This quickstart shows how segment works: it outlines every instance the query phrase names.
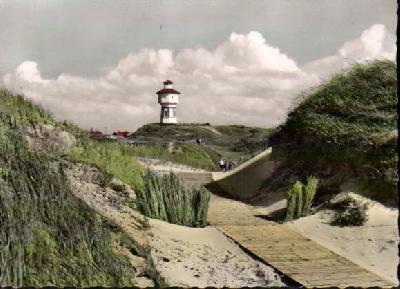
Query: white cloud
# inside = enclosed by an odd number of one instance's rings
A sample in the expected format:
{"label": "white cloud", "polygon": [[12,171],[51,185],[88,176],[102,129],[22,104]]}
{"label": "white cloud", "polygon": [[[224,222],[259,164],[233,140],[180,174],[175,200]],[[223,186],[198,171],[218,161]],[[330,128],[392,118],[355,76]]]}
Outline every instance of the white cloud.
{"label": "white cloud", "polygon": [[303,66],[302,69],[307,72],[316,74],[325,79],[334,73],[340,70],[345,69],[357,62],[361,62],[384,58],[395,61],[396,55],[396,44],[392,46],[390,51],[385,50],[384,44],[386,36],[388,36],[384,25],[380,24],[376,24],[362,32],[360,37],[347,42],[337,51],[336,55],[327,57],[313,61]]}
{"label": "white cloud", "polygon": [[182,91],[181,102],[178,107],[178,117],[183,122],[236,123],[268,127],[277,125],[285,119],[288,110],[299,93],[318,84],[326,69],[330,71],[340,69],[348,58],[360,57],[366,59],[384,56],[393,57],[393,51],[384,51],[382,42],[385,34],[384,27],[376,25],[362,33],[361,38],[345,43],[335,56],[327,57],[308,64],[301,68],[291,59],[277,48],[269,46],[264,37],[258,32],[243,34],[232,33],[228,41],[221,43],[213,52],[200,48],[182,50],[175,55],[171,50],[145,48],[120,60],[117,66],[98,79],[90,79],[64,74],[55,79],[43,79],[36,63],[28,61],[17,67],[15,71],[4,76],[3,81],[7,88],[21,92],[54,113],[57,118],[71,120],[85,128],[102,128],[106,125],[110,130],[123,129],[133,130],[146,123],[158,121],[159,109],[155,93],[161,86],[163,80],[170,77],[175,83],[176,89]]}

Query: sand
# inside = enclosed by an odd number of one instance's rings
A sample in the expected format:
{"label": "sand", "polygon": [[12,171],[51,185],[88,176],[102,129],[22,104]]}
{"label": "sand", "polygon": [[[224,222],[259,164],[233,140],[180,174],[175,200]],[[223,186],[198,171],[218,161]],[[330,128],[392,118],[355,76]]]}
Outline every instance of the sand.
{"label": "sand", "polygon": [[197,168],[194,168],[190,166],[182,164],[175,163],[167,161],[163,161],[158,159],[146,158],[138,157],[134,157],[134,159],[144,166],[155,171],[162,172],[167,172],[171,171],[176,172],[205,172],[205,170]]}
{"label": "sand", "polygon": [[361,226],[347,227],[339,227],[330,225],[329,222],[334,213],[329,210],[322,210],[313,215],[301,218],[293,222],[286,223],[287,225],[331,250],[349,259],[355,263],[399,285],[397,278],[397,266],[399,262],[398,251],[399,236],[397,223],[398,209],[392,209],[358,195],[350,193],[350,196],[354,197],[368,205],[368,220],[365,225]]}
{"label": "sand", "polygon": [[234,243],[213,227],[199,228],[189,228],[171,224],[157,220],[150,220],[151,229],[153,234],[150,244],[152,248],[152,256],[157,270],[165,281],[170,286],[193,287],[205,287],[209,286],[218,287],[242,287],[247,286],[251,287],[260,286],[284,286],[284,284],[272,268],[264,264],[253,259],[244,252]]}

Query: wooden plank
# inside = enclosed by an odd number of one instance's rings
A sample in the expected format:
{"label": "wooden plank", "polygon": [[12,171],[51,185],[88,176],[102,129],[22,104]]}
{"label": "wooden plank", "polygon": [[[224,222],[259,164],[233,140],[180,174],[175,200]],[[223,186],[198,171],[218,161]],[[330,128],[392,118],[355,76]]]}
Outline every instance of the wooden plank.
{"label": "wooden plank", "polygon": [[358,286],[366,287],[369,286],[392,287],[394,284],[367,270],[361,267],[347,259],[333,252],[287,227],[267,221],[262,226],[252,224],[247,226],[239,225],[220,225],[216,227],[218,229],[273,267],[294,280],[307,287],[341,286],[339,287]]}

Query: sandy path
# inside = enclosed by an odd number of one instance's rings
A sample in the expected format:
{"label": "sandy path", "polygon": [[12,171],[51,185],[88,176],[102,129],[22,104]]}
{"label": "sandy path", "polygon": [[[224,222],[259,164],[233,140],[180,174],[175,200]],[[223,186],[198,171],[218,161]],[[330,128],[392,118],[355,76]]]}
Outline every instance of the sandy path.
{"label": "sandy path", "polygon": [[[165,280],[168,286],[203,287],[212,286],[216,287],[275,286],[283,286],[279,276],[269,267],[252,259],[237,246],[220,232],[213,228],[191,228],[170,224],[159,220],[149,219],[150,226],[148,230],[144,225],[144,217],[124,203],[124,197],[120,192],[116,192],[108,188],[102,188],[90,180],[90,175],[95,173],[97,170],[84,165],[77,165],[71,164],[65,171],[74,195],[81,199],[90,207],[105,217],[113,221],[141,246],[145,247],[149,246],[151,261],[158,276]],[[115,245],[117,250],[127,256],[132,265],[137,269],[134,279],[135,284],[140,287],[154,286],[153,281],[144,276],[148,267],[146,259],[139,256],[131,255],[125,248]]]}
{"label": "sandy path", "polygon": [[399,263],[398,250],[399,237],[397,221],[398,210],[388,208],[378,203],[364,198],[364,201],[369,203],[368,208],[368,221],[364,226],[356,227],[336,227],[329,224],[333,212],[327,210],[318,212],[314,215],[302,218],[287,224],[290,227],[337,253],[345,257],[375,273],[398,284],[397,275],[397,264]]}
{"label": "sandy path", "polygon": [[170,162],[167,162],[156,159],[137,157],[134,159],[144,166],[149,168],[150,169],[161,172],[167,172],[171,171],[176,172],[205,172],[205,170],[200,169],[191,167],[187,165]]}
{"label": "sandy path", "polygon": [[[149,219],[153,236],[150,242],[152,250],[152,258],[157,271],[169,286],[194,287],[226,287],[285,286],[274,269],[252,258],[244,252],[232,241],[219,231],[210,226],[205,228],[190,228],[167,223],[159,220]],[[185,182],[189,181],[187,173],[204,173],[204,171],[178,164],[168,163],[146,159],[138,159],[142,164],[160,172],[172,171],[185,174]]]}
{"label": "sandy path", "polygon": [[234,243],[213,227],[199,228],[189,228],[171,224],[157,220],[150,220],[151,228],[153,235],[150,243],[152,248],[152,255],[157,270],[165,280],[167,284],[171,286],[192,287],[199,287],[203,288],[208,286],[217,287],[232,287],[236,288],[240,287],[271,286],[284,286],[279,277],[272,268],[260,262],[254,260],[246,254]]}
{"label": "sandy path", "polygon": [[[314,287],[337,286],[341,287],[354,286],[393,286],[388,277],[376,273],[363,264],[358,264],[354,258],[353,246],[344,249],[342,255],[324,243],[307,237],[307,235],[291,229],[290,225],[280,224],[257,217],[269,208],[258,208],[236,201],[212,195],[208,217],[209,222],[247,249],[294,280],[308,287]],[[381,264],[387,261],[384,256],[376,254],[371,258],[378,259]],[[358,251],[368,255],[368,248],[359,247]],[[309,229],[318,232],[318,228],[310,224]],[[364,235],[361,241],[372,242],[377,240],[369,241]],[[355,231],[350,229],[349,233],[354,235]],[[381,223],[377,224],[381,228],[385,228]],[[323,235],[325,232],[319,233]],[[396,267],[392,265],[392,269]]]}

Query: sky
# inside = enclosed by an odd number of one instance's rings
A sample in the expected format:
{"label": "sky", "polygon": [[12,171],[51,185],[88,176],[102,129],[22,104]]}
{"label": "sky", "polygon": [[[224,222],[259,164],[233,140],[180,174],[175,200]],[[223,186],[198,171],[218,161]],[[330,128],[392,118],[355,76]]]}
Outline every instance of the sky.
{"label": "sky", "polygon": [[251,1],[229,0],[135,0],[66,0],[0,0],[0,85],[16,92],[21,93],[52,112],[59,119],[67,119],[85,128],[101,128],[134,130],[145,123],[158,121],[160,108],[155,94],[167,77],[173,79],[176,89],[182,93],[177,112],[181,122],[210,122],[214,124],[241,124],[268,127],[280,125],[302,96],[327,80],[333,73],[346,69],[352,64],[379,58],[396,59],[396,0],[255,0]]}

